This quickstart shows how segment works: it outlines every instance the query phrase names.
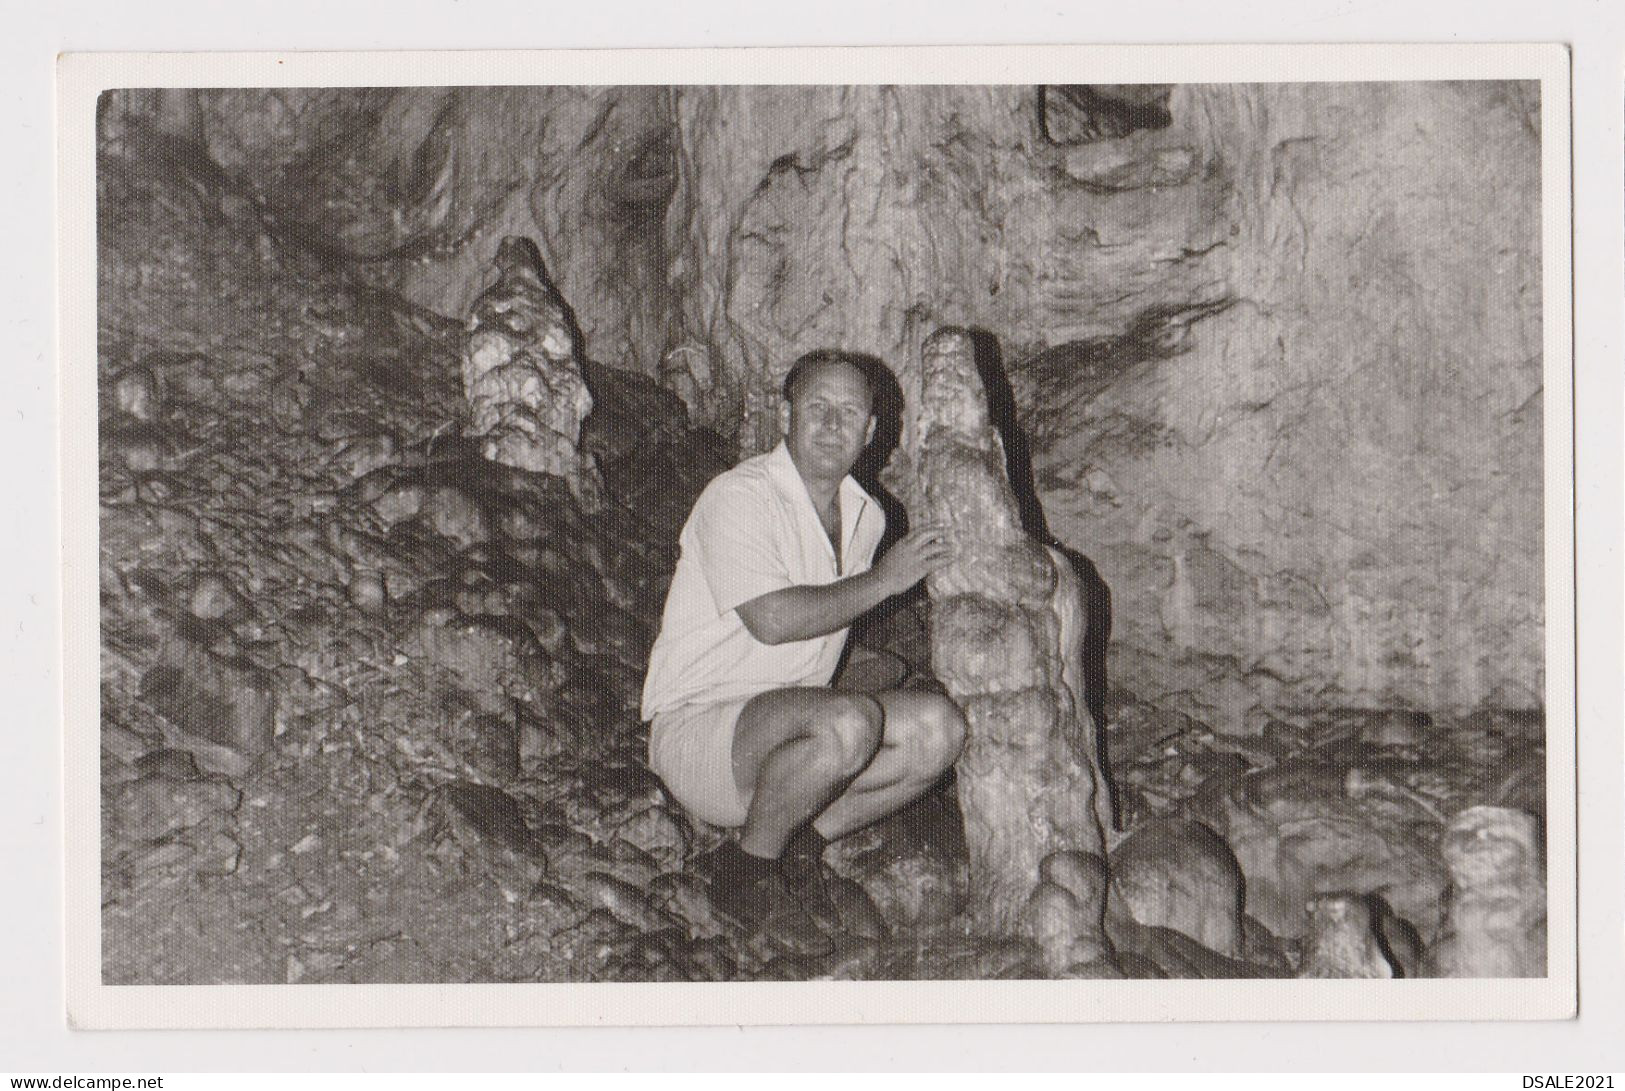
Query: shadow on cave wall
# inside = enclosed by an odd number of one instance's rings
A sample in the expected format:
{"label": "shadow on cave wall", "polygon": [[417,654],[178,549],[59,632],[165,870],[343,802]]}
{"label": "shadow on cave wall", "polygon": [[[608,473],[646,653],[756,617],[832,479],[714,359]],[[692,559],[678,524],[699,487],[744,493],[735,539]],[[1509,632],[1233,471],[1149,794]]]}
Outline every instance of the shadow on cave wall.
{"label": "shadow on cave wall", "polygon": [[895,373],[880,358],[867,354],[856,354],[861,361],[871,385],[876,426],[875,434],[855,465],[852,474],[865,490],[881,504],[886,516],[886,532],[878,548],[880,554],[907,531],[908,517],[904,503],[883,485],[880,478],[881,472],[899,445],[901,437],[904,403],[904,395]]}
{"label": "shadow on cave wall", "polygon": [[1056,145],[1076,145],[1120,138],[1138,130],[1161,130],[1172,124],[1169,102],[1172,84],[1068,84],[1038,86],[1038,123],[1046,140]]}

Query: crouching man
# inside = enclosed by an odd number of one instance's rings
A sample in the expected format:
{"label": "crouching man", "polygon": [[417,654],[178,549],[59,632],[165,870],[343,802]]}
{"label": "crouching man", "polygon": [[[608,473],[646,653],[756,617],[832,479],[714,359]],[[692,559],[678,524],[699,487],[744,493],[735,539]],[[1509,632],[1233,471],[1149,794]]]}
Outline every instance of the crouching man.
{"label": "crouching man", "polygon": [[739,832],[706,860],[714,905],[723,916],[793,952],[814,952],[830,946],[820,923],[839,920],[822,885],[822,857],[826,844],[892,813],[927,791],[958,758],[966,725],[958,708],[941,694],[895,690],[872,695],[829,687],[852,622],[884,600],[906,590],[951,559],[950,544],[939,527],[921,527],[900,538],[874,567],[870,565],[886,524],[883,509],[849,475],[876,430],[872,359],[824,349],[798,358],[785,379],[781,409],[782,443],[769,453],[746,459],[708,484],[680,533],[680,553],[644,686],[642,712],[651,724],[650,762],[673,796],[696,818]]}

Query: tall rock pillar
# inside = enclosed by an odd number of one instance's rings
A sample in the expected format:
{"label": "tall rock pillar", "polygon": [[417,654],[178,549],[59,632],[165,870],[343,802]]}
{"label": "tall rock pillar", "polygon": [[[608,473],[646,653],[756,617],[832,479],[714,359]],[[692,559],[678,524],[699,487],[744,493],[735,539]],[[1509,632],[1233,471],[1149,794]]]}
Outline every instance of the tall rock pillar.
{"label": "tall rock pillar", "polygon": [[1086,616],[1081,583],[1065,558],[1025,533],[1006,471],[1004,448],[992,423],[970,336],[965,330],[944,328],[929,336],[922,349],[921,389],[914,412],[911,449],[918,485],[910,514],[915,526],[929,521],[949,528],[956,546],[955,561],[928,578],[933,605],[932,667],[968,717],[968,741],[957,767],[959,797],[970,855],[973,921],[980,930],[1016,932],[1045,857],[1061,851],[1103,854],[1103,832],[1095,807],[1102,786],[1095,756],[1095,726],[1082,698],[1081,651]]}

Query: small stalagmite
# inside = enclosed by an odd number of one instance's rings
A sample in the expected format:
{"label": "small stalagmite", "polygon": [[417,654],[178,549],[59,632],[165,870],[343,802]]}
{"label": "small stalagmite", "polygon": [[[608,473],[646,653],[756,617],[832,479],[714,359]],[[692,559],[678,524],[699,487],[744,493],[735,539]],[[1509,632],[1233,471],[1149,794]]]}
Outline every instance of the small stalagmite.
{"label": "small stalagmite", "polygon": [[509,236],[502,241],[496,257],[498,280],[475,300],[467,323],[462,354],[464,389],[472,413],[469,434],[483,438],[482,450],[486,458],[522,469],[563,477],[585,510],[597,510],[602,504],[602,484],[591,456],[579,449],[581,425],[594,403],[585,381],[575,323],[564,300],[549,281],[535,242],[522,236]]}
{"label": "small stalagmite", "polygon": [[1103,921],[1107,895],[1107,870],[1100,856],[1065,850],[1050,854],[1040,864],[1040,881],[1034,886],[1025,906],[1025,922],[1028,934],[1038,945],[1045,971],[1053,976],[1119,977]]}
{"label": "small stalagmite", "polygon": [[1543,977],[1546,973],[1546,888],[1538,821],[1525,812],[1494,806],[1472,806],[1456,815],[1442,839],[1441,849],[1451,877],[1447,914],[1439,940],[1428,950],[1423,964],[1425,977]]}
{"label": "small stalagmite", "polygon": [[1391,978],[1397,976],[1384,950],[1371,904],[1359,895],[1335,893],[1318,895],[1310,899],[1306,906],[1309,928],[1302,961],[1297,974],[1298,978]]}
{"label": "small stalagmite", "polygon": [[922,385],[915,412],[912,458],[918,477],[910,518],[915,524],[936,523],[949,528],[955,544],[955,560],[927,580],[933,604],[932,657],[934,671],[966,714],[970,732],[956,770],[970,861],[971,913],[976,927],[994,932],[1016,932],[1045,857],[1064,851],[1103,855],[1103,832],[1096,810],[1102,780],[1095,764],[1095,726],[1082,698],[1081,651],[1086,616],[1081,583],[1065,558],[1025,533],[1006,473],[1004,447],[991,421],[971,337],[963,330],[942,328],[922,348]]}
{"label": "small stalagmite", "polygon": [[1244,877],[1227,843],[1210,828],[1196,821],[1166,819],[1142,824],[1113,851],[1110,858],[1111,893],[1138,924],[1171,928],[1232,959],[1244,958]]}

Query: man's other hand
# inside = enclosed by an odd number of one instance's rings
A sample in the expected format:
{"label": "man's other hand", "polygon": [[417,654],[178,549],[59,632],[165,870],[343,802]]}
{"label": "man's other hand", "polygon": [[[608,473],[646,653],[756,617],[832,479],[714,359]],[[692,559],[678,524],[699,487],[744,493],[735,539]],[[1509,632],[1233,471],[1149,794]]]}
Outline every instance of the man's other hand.
{"label": "man's other hand", "polygon": [[928,524],[912,530],[897,541],[876,564],[876,570],[888,589],[889,594],[900,594],[931,573],[953,561],[954,549],[949,535],[945,528],[937,524]]}

